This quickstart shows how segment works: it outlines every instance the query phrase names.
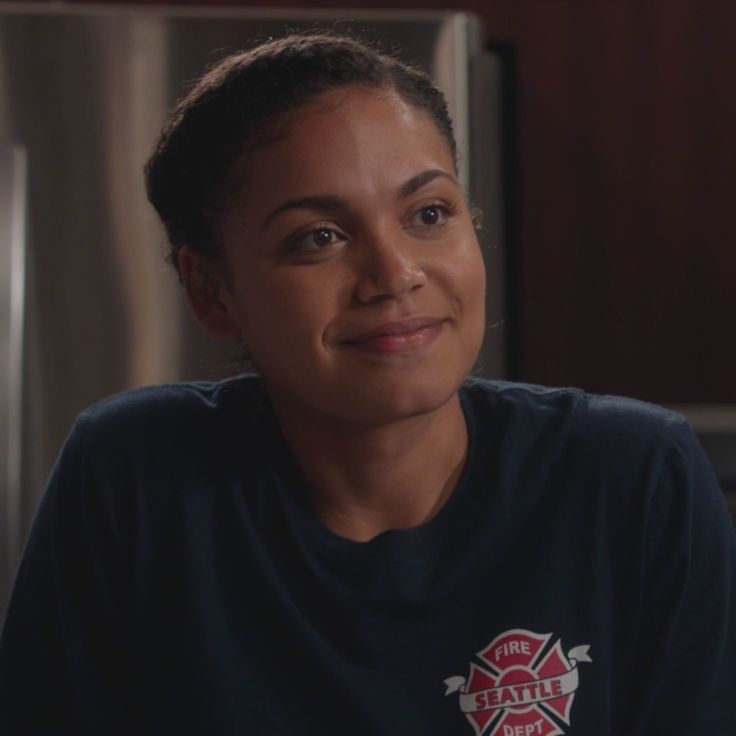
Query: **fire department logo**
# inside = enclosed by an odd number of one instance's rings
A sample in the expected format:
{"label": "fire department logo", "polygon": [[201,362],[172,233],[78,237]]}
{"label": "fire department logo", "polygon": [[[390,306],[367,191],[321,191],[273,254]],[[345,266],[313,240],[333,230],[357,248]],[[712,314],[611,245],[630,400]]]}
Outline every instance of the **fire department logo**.
{"label": "fire department logo", "polygon": [[471,662],[468,679],[457,676],[446,679],[446,695],[459,692],[460,708],[473,727],[477,736],[565,736],[560,725],[570,725],[570,713],[574,696],[578,686],[578,663],[592,661],[588,654],[589,645],[576,646],[564,656],[559,638],[549,647],[552,634],[538,634],[520,628],[503,632],[476,656],[483,662],[480,666]]}

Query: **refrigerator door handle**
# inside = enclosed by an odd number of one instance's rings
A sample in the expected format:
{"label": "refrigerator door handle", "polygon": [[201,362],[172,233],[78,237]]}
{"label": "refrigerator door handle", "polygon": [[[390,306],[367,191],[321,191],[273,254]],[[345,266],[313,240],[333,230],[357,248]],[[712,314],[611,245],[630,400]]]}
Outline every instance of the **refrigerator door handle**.
{"label": "refrigerator door handle", "polygon": [[[21,478],[23,370],[23,336],[25,304],[25,277],[27,242],[27,156],[24,146],[0,144],[0,594],[9,590],[20,553],[21,525]],[[5,601],[0,601],[0,611],[4,606]]]}

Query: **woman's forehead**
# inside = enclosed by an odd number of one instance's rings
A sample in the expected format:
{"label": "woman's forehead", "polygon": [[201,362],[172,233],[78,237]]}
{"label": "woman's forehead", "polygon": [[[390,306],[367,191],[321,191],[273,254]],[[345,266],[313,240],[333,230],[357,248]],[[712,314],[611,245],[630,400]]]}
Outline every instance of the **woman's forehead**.
{"label": "woman's forehead", "polygon": [[429,169],[443,170],[454,177],[454,161],[449,145],[430,116],[422,110],[406,102],[396,92],[361,88],[347,88],[326,93],[294,113],[285,136],[245,153],[238,165],[238,178],[243,195],[254,203],[277,196],[297,196],[305,190],[396,188],[409,178]]}

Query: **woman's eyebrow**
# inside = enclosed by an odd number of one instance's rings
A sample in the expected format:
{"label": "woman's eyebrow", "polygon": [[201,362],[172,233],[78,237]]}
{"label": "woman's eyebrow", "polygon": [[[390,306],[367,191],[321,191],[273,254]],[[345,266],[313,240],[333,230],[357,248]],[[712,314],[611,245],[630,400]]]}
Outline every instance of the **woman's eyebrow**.
{"label": "woman's eyebrow", "polygon": [[[328,213],[333,213],[346,210],[348,206],[344,200],[334,195],[311,195],[288,200],[278,206],[267,215],[262,222],[261,227],[265,228],[278,216],[287,211],[297,209],[308,209],[322,211]],[[416,175],[400,186],[397,192],[397,199],[404,199],[411,195],[436,178],[444,178],[457,185],[455,178],[443,170],[437,169],[428,169]]]}
{"label": "woman's eyebrow", "polygon": [[267,215],[261,223],[261,227],[264,228],[268,226],[272,220],[284,212],[295,209],[309,209],[323,211],[329,213],[338,212],[346,209],[346,203],[339,197],[332,195],[312,195],[288,200],[279,205]]}
{"label": "woman's eyebrow", "polygon": [[438,169],[430,169],[424,171],[405,182],[398,190],[398,198],[403,199],[411,195],[436,178],[446,178],[457,186],[457,182],[454,177],[442,170]]}

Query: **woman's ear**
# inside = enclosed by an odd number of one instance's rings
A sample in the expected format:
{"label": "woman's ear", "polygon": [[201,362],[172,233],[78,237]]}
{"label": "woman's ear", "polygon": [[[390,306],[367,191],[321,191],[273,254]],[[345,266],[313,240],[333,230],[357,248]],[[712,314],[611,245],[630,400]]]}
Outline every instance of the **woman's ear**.
{"label": "woman's ear", "polygon": [[231,341],[240,339],[241,335],[235,316],[226,296],[226,284],[220,267],[209,258],[186,247],[182,247],[177,254],[178,269],[190,305],[197,319],[210,335],[218,339]]}

